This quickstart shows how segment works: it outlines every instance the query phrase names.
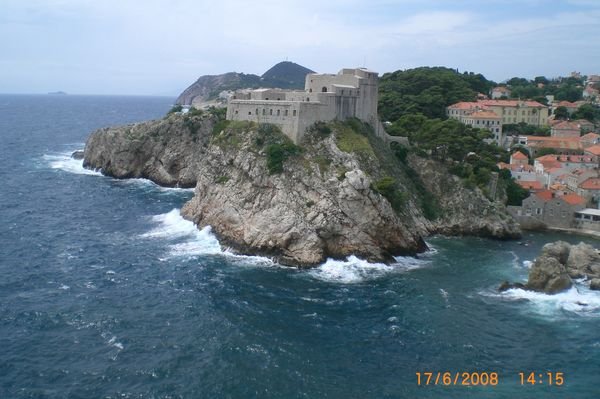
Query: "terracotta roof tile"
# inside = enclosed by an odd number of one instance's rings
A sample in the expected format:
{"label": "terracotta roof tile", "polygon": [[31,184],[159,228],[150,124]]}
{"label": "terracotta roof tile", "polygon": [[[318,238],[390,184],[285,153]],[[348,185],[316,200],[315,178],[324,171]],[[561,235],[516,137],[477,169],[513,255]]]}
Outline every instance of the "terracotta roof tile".
{"label": "terracotta roof tile", "polygon": [[551,200],[553,197],[553,192],[550,190],[541,190],[543,191],[536,192],[535,195],[545,201]]}
{"label": "terracotta roof tile", "polygon": [[519,151],[516,151],[516,152],[512,154],[511,158],[519,160],[527,160],[528,158],[526,155]]}
{"label": "terracotta roof tile", "polygon": [[518,180],[517,183],[521,186],[526,189],[533,190],[542,190],[543,186],[541,182],[537,181],[526,181]]}
{"label": "terracotta roof tile", "polygon": [[585,152],[588,153],[595,155],[600,155],[600,145],[594,145],[585,149]]}
{"label": "terracotta roof tile", "polygon": [[582,197],[576,194],[572,193],[573,194],[567,194],[561,197],[563,200],[571,205],[581,205],[585,204],[586,200]]}
{"label": "terracotta roof tile", "polygon": [[589,178],[583,182],[579,185],[580,188],[586,190],[600,190],[600,178],[595,177],[593,178]]}

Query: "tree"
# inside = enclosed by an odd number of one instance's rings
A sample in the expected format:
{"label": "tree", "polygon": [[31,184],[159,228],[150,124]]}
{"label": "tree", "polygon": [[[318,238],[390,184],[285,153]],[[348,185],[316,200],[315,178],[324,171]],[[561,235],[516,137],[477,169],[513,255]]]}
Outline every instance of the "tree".
{"label": "tree", "polygon": [[563,106],[559,106],[554,110],[555,119],[559,119],[566,120],[569,118],[569,114],[567,108]]}
{"label": "tree", "polygon": [[572,119],[585,119],[592,122],[600,121],[600,108],[597,107],[591,104],[584,104],[577,109],[572,115]]}

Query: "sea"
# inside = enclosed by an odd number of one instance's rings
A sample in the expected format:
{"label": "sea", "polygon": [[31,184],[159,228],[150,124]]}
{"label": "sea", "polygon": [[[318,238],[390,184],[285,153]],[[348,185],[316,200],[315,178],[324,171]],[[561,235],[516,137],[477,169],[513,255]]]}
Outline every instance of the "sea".
{"label": "sea", "polygon": [[280,266],[268,258],[237,255],[219,244],[209,227],[201,230],[181,217],[178,210],[193,196],[193,190],[162,188],[144,179],[118,180],[87,169],[70,157],[96,128],[162,118],[175,101],[168,97],[44,95],[0,95],[0,398],[514,398],[600,398],[600,292],[592,292],[582,280],[569,291],[553,296],[516,290],[497,293],[501,281],[525,281],[533,259],[545,243],[556,240],[596,242],[571,235],[528,233],[519,241],[501,241],[469,237],[428,237],[429,251],[416,257],[399,257],[394,265],[372,264],[353,256],[343,260],[329,260],[314,269],[304,270]]}

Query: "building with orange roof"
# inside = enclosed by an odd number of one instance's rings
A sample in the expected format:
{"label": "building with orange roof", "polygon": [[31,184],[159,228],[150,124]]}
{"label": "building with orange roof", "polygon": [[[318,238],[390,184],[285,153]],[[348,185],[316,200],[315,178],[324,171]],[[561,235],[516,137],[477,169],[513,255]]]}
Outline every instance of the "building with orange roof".
{"label": "building with orange roof", "polygon": [[547,126],[549,113],[548,107],[536,101],[526,100],[483,100],[478,102],[486,106],[497,114],[502,117],[502,124],[515,124],[523,122],[524,123],[535,126]]}
{"label": "building with orange roof", "polygon": [[593,157],[597,162],[599,155],[600,157],[600,144],[596,144],[596,145],[591,146],[584,149],[584,153]]}
{"label": "building with orange roof", "polygon": [[478,110],[487,110],[492,111],[501,118],[501,124],[511,124],[524,123],[535,126],[547,126],[549,113],[548,107],[536,101],[528,100],[510,100],[492,99],[490,100],[480,100],[476,102],[462,102],[450,105],[447,109],[447,116],[458,118],[458,117]]}
{"label": "building with orange roof", "polygon": [[600,135],[596,134],[597,133],[590,132],[580,137],[580,141],[582,146],[584,149],[600,143]]}
{"label": "building with orange roof", "polygon": [[583,197],[574,193],[568,193],[570,194],[566,194],[561,197],[564,201],[571,205],[585,205],[587,200]]}
{"label": "building with orange roof", "polygon": [[561,101],[559,102],[554,102],[552,105],[552,112],[555,113],[556,108],[561,107],[565,107],[570,117],[579,107],[579,105],[575,103],[567,101]]}
{"label": "building with orange roof", "polygon": [[513,165],[527,165],[528,163],[528,157],[520,151],[517,151],[512,154],[511,155],[510,160],[510,164]]}
{"label": "building with orange roof", "polygon": [[542,190],[531,195],[525,199],[520,207],[510,206],[508,208],[509,213],[520,223],[523,228],[538,228],[542,227],[561,228],[575,228],[575,214],[585,208],[586,200],[580,196],[576,194],[557,195],[558,193],[548,190]]}
{"label": "building with orange roof", "polygon": [[531,192],[540,191],[544,189],[544,188],[541,182],[537,181],[531,181],[517,180],[516,182],[523,188],[528,190]]}
{"label": "building with orange roof", "polygon": [[555,124],[551,127],[551,137],[572,137],[579,138],[581,131],[580,125],[574,122],[566,121],[562,121]]}
{"label": "building with orange roof", "polygon": [[497,114],[492,111],[480,101],[476,102],[461,102],[450,105],[446,109],[446,113],[448,117],[459,121],[474,128],[479,128],[488,130],[494,135],[493,140],[499,145],[503,145],[504,140],[502,134],[502,120]]}
{"label": "building with orange roof", "polygon": [[580,183],[577,189],[577,194],[583,197],[589,202],[596,204],[600,201],[600,177],[590,177]]}
{"label": "building with orange roof", "polygon": [[563,137],[531,136],[519,136],[518,143],[524,146],[529,150],[530,154],[535,157],[540,149],[553,149],[557,154],[564,155],[579,155],[583,154],[582,146],[579,138],[571,137]]}

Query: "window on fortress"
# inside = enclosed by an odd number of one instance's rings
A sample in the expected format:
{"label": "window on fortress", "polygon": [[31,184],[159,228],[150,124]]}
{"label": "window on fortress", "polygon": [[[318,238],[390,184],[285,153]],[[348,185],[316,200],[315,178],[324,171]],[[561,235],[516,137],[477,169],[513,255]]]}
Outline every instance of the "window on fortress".
{"label": "window on fortress", "polygon": [[284,115],[287,116],[288,116],[288,111],[286,108]]}
{"label": "window on fortress", "polygon": [[250,111],[249,110],[248,115],[252,115],[252,112]]}
{"label": "window on fortress", "polygon": [[310,87],[309,92],[312,93],[312,88],[311,89]]}
{"label": "window on fortress", "polygon": [[280,110],[277,110],[277,116],[280,116]]}
{"label": "window on fortress", "polygon": [[237,115],[238,114],[238,110],[235,110],[235,114]]}
{"label": "window on fortress", "polygon": [[273,109],[270,109],[270,115],[273,115]]}
{"label": "window on fortress", "polygon": [[280,101],[280,98],[277,98],[277,101]]}
{"label": "window on fortress", "polygon": [[309,102],[310,100],[309,96],[308,98],[307,96],[306,101]]}
{"label": "window on fortress", "polygon": [[293,116],[296,116],[297,115],[297,111],[295,110],[293,110]]}
{"label": "window on fortress", "polygon": [[255,113],[256,113],[257,116],[259,113],[259,109],[257,108]]}
{"label": "window on fortress", "polygon": [[265,115],[266,113],[266,109],[262,109],[262,115]]}
{"label": "window on fortress", "polygon": [[265,98],[265,100],[269,100],[269,98]]}
{"label": "window on fortress", "polygon": [[327,87],[323,86],[325,87],[322,87],[322,92],[327,92]]}

